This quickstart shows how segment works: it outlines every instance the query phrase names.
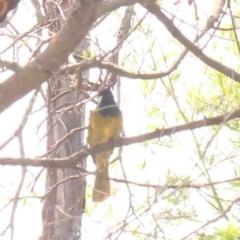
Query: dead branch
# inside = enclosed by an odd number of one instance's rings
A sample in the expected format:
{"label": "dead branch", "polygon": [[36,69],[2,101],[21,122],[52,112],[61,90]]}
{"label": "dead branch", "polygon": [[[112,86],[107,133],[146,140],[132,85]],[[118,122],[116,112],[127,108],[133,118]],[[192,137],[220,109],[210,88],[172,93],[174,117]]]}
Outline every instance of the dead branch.
{"label": "dead branch", "polygon": [[179,132],[197,129],[203,127],[218,125],[226,123],[226,122],[240,117],[240,109],[218,116],[209,118],[205,118],[201,120],[195,121],[188,123],[169,128],[163,129],[158,129],[152,132],[147,133],[140,135],[127,138],[121,138],[114,140],[88,148],[86,147],[82,150],[74,154],[69,157],[63,158],[50,158],[46,159],[26,158],[0,158],[0,165],[25,166],[29,166],[51,168],[78,168],[77,163],[88,156],[94,154],[109,150],[115,147],[120,147],[151,140],[156,138],[160,138],[166,136],[170,136]]}

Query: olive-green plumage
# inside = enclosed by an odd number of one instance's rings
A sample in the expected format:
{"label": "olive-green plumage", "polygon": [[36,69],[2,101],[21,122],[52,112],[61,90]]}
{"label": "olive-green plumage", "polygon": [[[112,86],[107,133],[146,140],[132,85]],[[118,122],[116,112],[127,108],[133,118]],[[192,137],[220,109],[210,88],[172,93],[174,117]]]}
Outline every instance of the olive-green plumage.
{"label": "olive-green plumage", "polygon": [[[91,112],[90,114],[88,132],[88,138],[87,140],[90,147],[101,143],[108,142],[109,140],[118,138],[120,136],[122,129],[122,115],[120,110],[116,104],[114,100],[113,96],[109,88],[107,88],[100,93],[100,101],[98,106],[96,110]],[[108,177],[108,163],[109,159],[113,152],[113,149],[108,151],[102,152],[93,156],[94,162],[96,165],[96,175],[93,193],[93,197],[92,198],[94,202],[100,202],[106,199],[110,194],[110,183]]]}

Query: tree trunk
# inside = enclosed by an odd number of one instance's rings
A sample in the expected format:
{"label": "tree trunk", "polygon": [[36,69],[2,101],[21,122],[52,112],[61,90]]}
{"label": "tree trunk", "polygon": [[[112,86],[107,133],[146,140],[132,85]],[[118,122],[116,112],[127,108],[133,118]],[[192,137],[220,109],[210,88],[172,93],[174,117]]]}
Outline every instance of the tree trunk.
{"label": "tree trunk", "polygon": [[[69,169],[47,169],[46,186],[46,192],[51,190],[44,200],[43,210],[42,211],[43,229],[42,240],[71,240],[80,239],[82,214],[83,214],[85,199],[85,177],[80,175],[80,177],[74,180],[64,180],[71,176],[79,174],[77,170]],[[76,108],[63,114],[59,113],[50,114],[48,122],[48,129],[51,129],[48,134],[48,149],[55,144],[58,140],[62,138],[73,129],[83,126],[85,122],[84,115],[85,108],[83,106],[80,110]],[[70,136],[65,142],[52,156],[55,157],[66,157],[71,155],[76,152],[80,151],[84,143],[84,135],[82,131]],[[69,88],[68,76],[57,76],[56,79],[51,79],[49,82],[49,99],[53,99],[57,94]],[[70,90],[68,93],[54,101],[50,106],[49,112],[65,104],[71,105],[79,100],[82,95]],[[52,19],[50,16],[49,20],[58,18],[55,17],[60,15],[58,11],[51,3],[47,2],[45,6],[48,11],[52,11]],[[51,31],[54,32],[58,31],[61,25],[61,20],[58,21],[54,20],[54,24],[52,24]],[[85,39],[82,44],[77,48],[76,52],[81,52],[88,47],[88,43]],[[63,10],[69,8],[69,2],[63,0],[61,7]],[[86,165],[85,160],[79,163],[84,169]],[[63,180],[64,182],[56,187],[53,186]],[[82,78],[82,72],[77,77]]]}
{"label": "tree trunk", "polygon": [[[55,188],[46,196],[44,203],[42,215],[43,219],[43,240],[56,240],[79,239],[81,224],[81,218],[84,206],[85,184],[85,177],[83,176],[74,180],[66,181]],[[63,137],[73,129],[84,125],[84,117],[77,111],[72,110],[56,117],[61,120],[56,120],[57,122],[49,134],[48,144],[51,145]],[[82,131],[69,137],[61,147],[57,151],[54,155],[54,157],[64,157],[69,156],[80,150],[83,145],[83,140],[84,136]],[[47,169],[46,190],[47,193],[51,188],[53,186],[60,181],[74,175],[78,174],[77,170],[69,169]],[[59,99],[53,104],[53,109],[63,104],[76,102],[80,98],[76,92],[70,92],[70,93]],[[68,85],[67,80],[63,78],[61,82],[58,78],[58,83],[55,89],[65,89]],[[85,161],[79,163],[85,169]],[[85,109],[81,109],[82,112]]]}

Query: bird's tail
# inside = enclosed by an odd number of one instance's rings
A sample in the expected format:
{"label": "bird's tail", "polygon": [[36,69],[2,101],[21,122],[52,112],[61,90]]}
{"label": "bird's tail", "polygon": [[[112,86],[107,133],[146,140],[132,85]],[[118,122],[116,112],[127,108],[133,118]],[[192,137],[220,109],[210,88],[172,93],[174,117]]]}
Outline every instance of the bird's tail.
{"label": "bird's tail", "polygon": [[94,186],[92,200],[94,202],[100,202],[104,201],[108,196],[109,198],[110,192],[110,182],[108,178],[108,164],[105,168],[100,171],[97,168],[96,173],[96,174]]}

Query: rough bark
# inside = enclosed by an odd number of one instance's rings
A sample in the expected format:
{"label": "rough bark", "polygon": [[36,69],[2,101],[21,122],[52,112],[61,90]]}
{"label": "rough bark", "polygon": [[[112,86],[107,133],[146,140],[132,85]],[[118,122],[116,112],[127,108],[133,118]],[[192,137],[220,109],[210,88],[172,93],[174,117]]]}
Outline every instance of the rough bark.
{"label": "rough bark", "polygon": [[[81,223],[85,200],[85,176],[69,181],[65,181],[48,194],[45,199],[42,213],[43,225],[43,230],[42,239],[47,240],[72,240],[80,238]],[[84,125],[84,107],[82,107],[81,111],[75,110],[70,111],[63,114],[49,116],[48,127],[51,130],[48,135],[48,149],[73,129],[77,128]],[[71,135],[53,156],[56,157],[67,157],[78,151],[82,148],[84,140],[83,132],[78,132],[78,134]],[[77,170],[71,169],[53,169],[51,168],[47,170],[46,187],[46,191],[48,191],[56,184],[71,176],[78,174]],[[49,80],[49,99],[52,99],[63,89],[69,88],[69,82],[66,76],[61,75]],[[58,99],[51,104],[50,108],[54,109],[63,104],[77,102],[81,96],[75,91],[70,91],[68,94]],[[51,30],[53,32],[57,32],[61,25],[61,15],[51,2],[47,6],[47,11],[53,11],[52,19],[60,19],[53,22]],[[78,51],[84,50],[88,47],[86,39],[78,48]],[[61,7],[63,11],[70,7],[67,1],[63,1]],[[86,166],[85,159],[82,159],[79,163],[84,170]],[[79,77],[82,73],[80,71]]]}
{"label": "rough bark", "polygon": [[[48,194],[44,202],[43,213],[43,235],[42,239],[47,240],[56,240],[75,239],[69,236],[78,236],[80,233],[81,218],[84,206],[85,184],[85,177],[70,181],[67,181],[60,185]],[[60,116],[58,116],[61,120],[57,122],[50,134],[49,139],[49,144],[53,143],[59,140],[67,133],[73,129],[83,125],[84,123],[84,117],[75,111],[71,111]],[[67,157],[80,150],[83,143],[83,133],[81,132],[71,136],[60,148],[54,155],[54,157]],[[78,174],[77,170],[71,169],[53,169],[49,168],[47,172],[46,191],[47,191],[58,182],[70,176]],[[72,92],[67,95],[59,99],[54,105],[55,107],[67,102],[73,102],[79,99],[78,93]],[[58,81],[57,89],[61,89],[67,85],[67,80]],[[80,163],[83,168],[85,168],[85,160],[81,160]],[[52,222],[54,224],[47,225]]]}

